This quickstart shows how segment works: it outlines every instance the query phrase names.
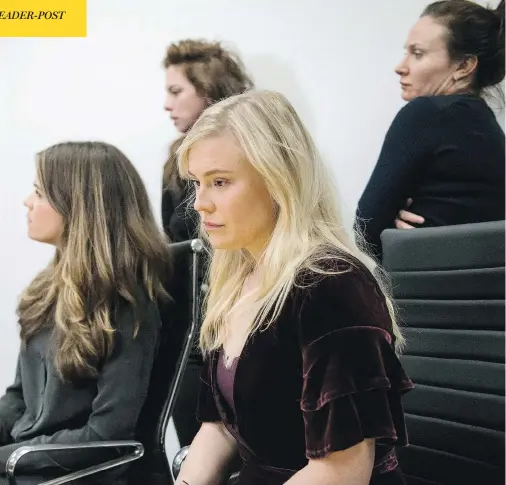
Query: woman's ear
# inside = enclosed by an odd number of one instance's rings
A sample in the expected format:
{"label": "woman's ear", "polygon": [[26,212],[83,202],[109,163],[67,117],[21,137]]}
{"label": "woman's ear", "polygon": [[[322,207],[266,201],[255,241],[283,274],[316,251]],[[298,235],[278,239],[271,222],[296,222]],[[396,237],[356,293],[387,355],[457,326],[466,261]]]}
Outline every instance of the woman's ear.
{"label": "woman's ear", "polygon": [[459,63],[458,67],[454,73],[453,78],[456,83],[464,79],[471,77],[477,68],[478,60],[476,56],[469,56]]}

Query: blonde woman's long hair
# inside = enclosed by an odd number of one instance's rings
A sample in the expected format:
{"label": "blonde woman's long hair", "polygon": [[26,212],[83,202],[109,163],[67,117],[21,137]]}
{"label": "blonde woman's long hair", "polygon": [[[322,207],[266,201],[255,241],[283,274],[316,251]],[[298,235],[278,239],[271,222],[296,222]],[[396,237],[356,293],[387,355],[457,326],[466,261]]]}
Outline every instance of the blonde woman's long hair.
{"label": "blonde woman's long hair", "polygon": [[209,288],[205,304],[205,315],[200,336],[200,346],[204,354],[220,348],[227,339],[229,315],[234,311],[247,308],[251,317],[249,336],[273,323],[279,315],[290,291],[296,282],[297,275],[306,270],[318,273],[331,274],[339,273],[340,264],[327,264],[330,258],[353,266],[361,261],[376,278],[385,296],[398,351],[404,339],[396,322],[394,307],[380,270],[372,258],[358,248],[343,227],[334,184],[331,175],[322,160],[311,137],[290,102],[280,93],[265,90],[247,92],[227,99],[207,108],[186,136],[178,152],[180,176],[188,178],[189,153],[195,144],[207,138],[227,134],[233,137],[246,158],[264,179],[277,209],[277,218],[274,230],[261,258],[261,284],[249,294],[241,295],[243,283],[257,264],[246,250],[214,250],[209,272]]}
{"label": "blonde woman's long hair", "polygon": [[[131,306],[136,314],[147,301],[168,298],[163,285],[167,277],[168,249],[164,238],[155,221],[144,184],[136,169],[121,151],[109,144],[98,142],[69,142],[52,146],[37,154],[36,162],[37,179],[44,195],[63,220],[63,232],[53,259],[47,267],[37,275],[21,296],[18,309],[21,339],[25,343],[43,328],[50,328],[55,349],[54,357],[56,369],[62,379],[68,381],[96,376],[101,364],[113,351],[115,330],[114,317],[120,300]],[[136,329],[142,323],[137,320]]]}

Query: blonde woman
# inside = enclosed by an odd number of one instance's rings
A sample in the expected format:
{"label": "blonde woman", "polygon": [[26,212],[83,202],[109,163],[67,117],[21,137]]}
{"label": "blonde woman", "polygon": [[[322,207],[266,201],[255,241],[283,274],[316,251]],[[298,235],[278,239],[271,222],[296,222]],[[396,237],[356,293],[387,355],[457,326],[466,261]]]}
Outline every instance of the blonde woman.
{"label": "blonde woman", "polygon": [[358,251],[342,227],[330,175],[320,159],[314,144],[292,106],[281,94],[265,91],[253,91],[227,99],[207,109],[187,135],[178,152],[181,175],[194,181],[196,191],[195,208],[200,215],[202,228],[214,250],[210,270],[210,289],[199,343],[208,363],[203,373],[198,415],[202,425],[191,447],[176,484],[181,485],[214,485],[220,483],[237,452],[243,461],[239,485],[396,485],[404,483],[393,446],[406,444],[407,440],[400,395],[413,387],[395,354],[402,341],[391,302],[380,281],[375,279],[371,260]]}
{"label": "blonde woman", "polygon": [[[167,247],[162,233],[157,227],[142,180],[132,164],[116,147],[103,143],[79,142],[58,144],[38,153],[36,160],[36,179],[31,193],[25,201],[29,238],[55,246],[54,258],[44,270],[37,275],[22,294],[18,308],[20,331],[22,341],[15,380],[0,400],[0,470],[4,470],[10,454],[23,445],[84,443],[90,441],[131,439],[146,396],[161,323],[157,302],[167,296],[162,283],[166,277]],[[104,450],[91,451],[35,453],[20,460],[17,469],[26,476],[17,483],[31,483],[29,476],[53,476],[103,459]],[[0,474],[0,484],[8,483]]]}

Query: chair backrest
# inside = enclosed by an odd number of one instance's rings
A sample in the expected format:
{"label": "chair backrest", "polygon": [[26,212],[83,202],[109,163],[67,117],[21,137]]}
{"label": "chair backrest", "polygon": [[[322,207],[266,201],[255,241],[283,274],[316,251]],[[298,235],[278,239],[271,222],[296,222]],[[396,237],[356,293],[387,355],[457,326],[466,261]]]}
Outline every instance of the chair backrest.
{"label": "chair backrest", "polygon": [[204,246],[199,239],[194,240],[171,244],[169,247],[172,258],[172,270],[168,280],[168,290],[172,298],[170,302],[160,304],[160,312],[162,319],[162,325],[157,354],[154,362],[148,394],[137,425],[137,439],[142,442],[145,448],[144,457],[133,464],[128,474],[128,482],[132,485],[142,483],[153,485],[170,485],[172,481],[170,469],[165,450],[165,439],[167,426],[171,417],[183,373],[187,363],[198,329],[200,304],[199,299],[199,258]]}
{"label": "chair backrest", "polygon": [[392,277],[393,292],[408,343],[401,361],[415,384],[415,389],[404,396],[404,403],[410,446],[399,450],[399,461],[410,485],[504,485],[505,367],[504,316],[505,264],[505,221],[411,230],[386,230],[382,235],[383,265]]}

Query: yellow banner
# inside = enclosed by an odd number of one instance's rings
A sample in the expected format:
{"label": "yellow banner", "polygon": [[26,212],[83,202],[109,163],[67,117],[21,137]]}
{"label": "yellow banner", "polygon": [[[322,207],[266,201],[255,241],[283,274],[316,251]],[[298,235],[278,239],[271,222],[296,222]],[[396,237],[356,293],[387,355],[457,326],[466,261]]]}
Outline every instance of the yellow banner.
{"label": "yellow banner", "polygon": [[86,37],[87,17],[86,0],[0,0],[0,37]]}

